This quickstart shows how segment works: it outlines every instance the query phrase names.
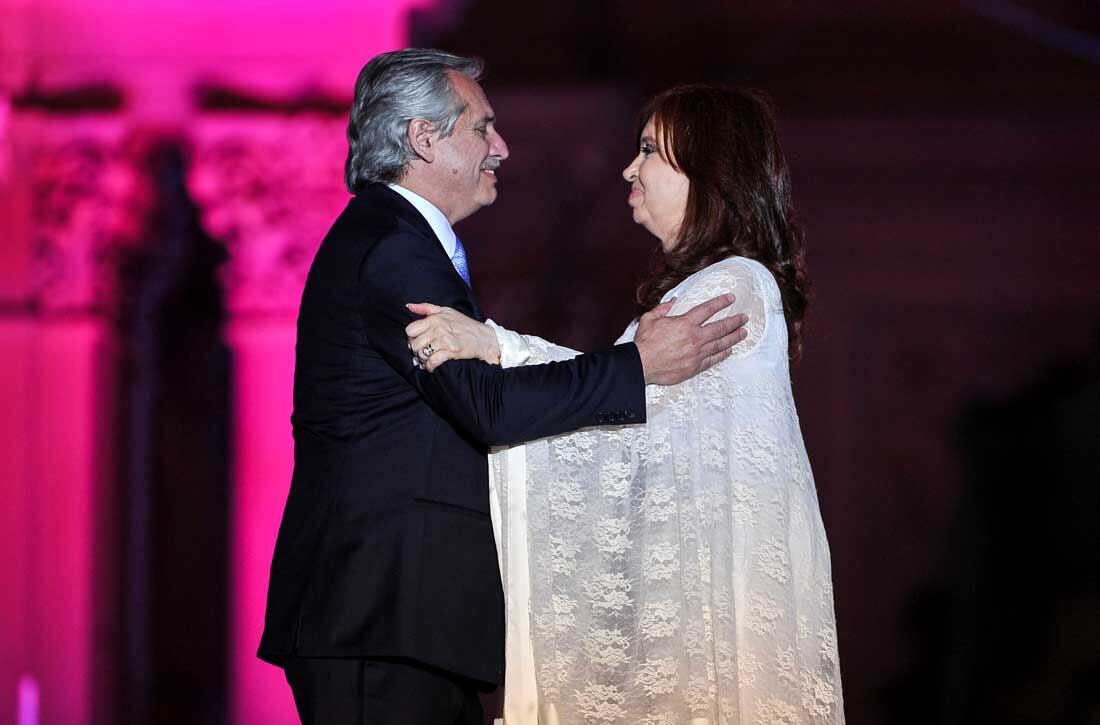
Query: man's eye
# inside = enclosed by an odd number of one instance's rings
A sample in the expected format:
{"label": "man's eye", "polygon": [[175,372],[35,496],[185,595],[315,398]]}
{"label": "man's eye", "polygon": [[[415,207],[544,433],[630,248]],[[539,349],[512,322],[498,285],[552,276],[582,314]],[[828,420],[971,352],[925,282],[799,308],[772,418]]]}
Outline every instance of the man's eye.
{"label": "man's eye", "polygon": [[485,136],[487,136],[487,127],[475,127],[475,131],[480,135],[484,137]]}

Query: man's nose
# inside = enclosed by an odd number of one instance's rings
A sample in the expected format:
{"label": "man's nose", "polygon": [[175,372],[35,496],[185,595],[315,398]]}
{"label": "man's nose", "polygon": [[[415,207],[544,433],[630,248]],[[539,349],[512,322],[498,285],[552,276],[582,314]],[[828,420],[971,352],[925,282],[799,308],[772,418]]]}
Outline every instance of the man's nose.
{"label": "man's nose", "polygon": [[490,153],[504,160],[508,158],[509,154],[508,146],[500,134],[495,132],[493,138],[490,148]]}

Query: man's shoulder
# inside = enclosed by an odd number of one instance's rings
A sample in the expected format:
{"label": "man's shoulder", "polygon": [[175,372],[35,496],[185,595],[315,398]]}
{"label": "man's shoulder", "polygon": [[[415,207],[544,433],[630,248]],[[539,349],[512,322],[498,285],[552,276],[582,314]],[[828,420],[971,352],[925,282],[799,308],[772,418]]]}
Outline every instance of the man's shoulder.
{"label": "man's shoulder", "polygon": [[348,235],[358,237],[375,237],[392,233],[397,229],[400,219],[400,213],[384,198],[376,195],[359,194],[350,198],[345,208],[338,217],[333,225],[330,235]]}
{"label": "man's shoulder", "polygon": [[325,238],[328,244],[353,244],[371,249],[382,243],[399,238],[409,241],[429,242],[434,240],[426,224],[414,209],[396,194],[382,185],[373,185],[369,189],[350,198],[345,208],[336,219]]}

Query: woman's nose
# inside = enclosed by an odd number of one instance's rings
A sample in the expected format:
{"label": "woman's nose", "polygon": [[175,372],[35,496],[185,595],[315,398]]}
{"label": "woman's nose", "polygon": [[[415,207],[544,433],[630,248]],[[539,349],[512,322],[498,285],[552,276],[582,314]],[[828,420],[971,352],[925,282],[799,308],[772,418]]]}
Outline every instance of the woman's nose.
{"label": "woman's nose", "polygon": [[635,157],[627,167],[623,170],[622,174],[624,179],[629,182],[633,182],[637,175],[637,157]]}

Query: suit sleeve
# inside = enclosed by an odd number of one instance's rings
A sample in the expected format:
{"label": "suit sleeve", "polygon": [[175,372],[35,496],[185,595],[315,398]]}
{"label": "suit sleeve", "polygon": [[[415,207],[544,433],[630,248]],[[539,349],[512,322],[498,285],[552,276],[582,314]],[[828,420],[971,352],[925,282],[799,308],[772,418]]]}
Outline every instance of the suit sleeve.
{"label": "suit sleeve", "polygon": [[391,367],[407,381],[431,407],[469,435],[487,445],[509,445],[595,425],[645,423],[644,379],[639,353],[633,343],[616,346],[610,350],[582,355],[569,361],[506,369],[477,360],[454,360],[429,374],[414,364],[404,330],[416,318],[404,305],[411,302],[429,302],[447,306],[474,317],[463,283],[446,260],[420,238],[410,234],[391,234],[379,241],[366,256],[359,274],[363,295],[363,317],[370,342]]}

